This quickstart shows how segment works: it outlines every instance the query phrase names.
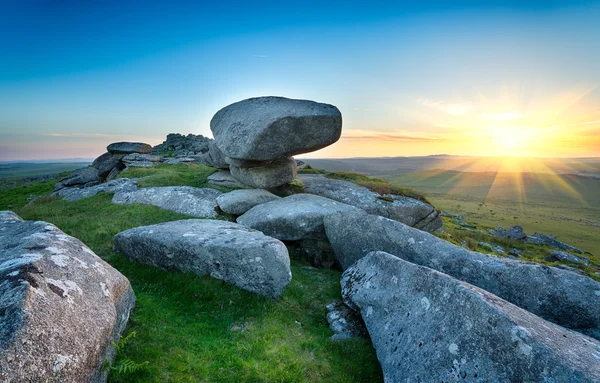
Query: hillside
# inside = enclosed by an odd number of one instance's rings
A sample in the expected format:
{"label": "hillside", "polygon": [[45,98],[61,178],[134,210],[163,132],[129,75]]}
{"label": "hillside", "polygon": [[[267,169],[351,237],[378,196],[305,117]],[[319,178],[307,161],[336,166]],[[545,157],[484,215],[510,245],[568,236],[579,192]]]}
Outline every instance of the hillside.
{"label": "hillside", "polygon": [[[310,382],[317,381],[340,382],[373,382],[382,380],[381,369],[370,341],[362,338],[334,341],[326,320],[328,303],[341,299],[340,271],[310,267],[296,247],[288,244],[293,279],[279,299],[273,300],[253,294],[212,278],[174,271],[165,271],[129,261],[125,256],[113,253],[112,240],[115,234],[130,228],[193,217],[146,205],[116,205],[111,203],[111,195],[104,193],[72,203],[49,195],[55,180],[49,180],[0,191],[0,210],[11,209],[27,220],[41,220],[53,223],[66,233],[81,240],[129,279],[138,298],[110,376],[111,382],[262,381]],[[551,265],[569,265],[598,279],[599,252],[595,252],[592,232],[578,232],[593,216],[594,209],[584,221],[569,221],[569,225],[558,232],[560,238],[594,254],[586,254],[592,264],[586,265],[547,259],[547,248],[508,239],[498,239],[486,231],[491,227],[523,224],[528,231],[545,227],[557,229],[565,224],[543,216],[561,212],[552,203],[563,203],[558,207],[567,211],[576,205],[559,193],[554,200],[544,199],[543,185],[547,178],[529,177],[526,189],[535,186],[536,198],[541,198],[540,205],[524,205],[521,217],[509,217],[514,207],[514,200],[486,199],[485,184],[494,181],[489,174],[449,173],[426,179],[414,174],[382,177],[401,187],[379,180],[352,173],[331,173],[316,169],[305,169],[300,173],[321,174],[332,179],[348,180],[385,193],[405,193],[451,212],[465,214],[465,221],[444,216],[444,231],[435,234],[455,244],[498,256],[492,246],[518,250],[521,259]],[[180,186],[207,187],[209,176],[217,170],[203,165],[162,165],[150,168],[132,168],[122,172],[118,178],[141,177],[139,187]],[[592,191],[582,194],[586,204],[597,204],[597,197]],[[589,184],[574,182],[582,192],[597,185],[591,179]],[[427,198],[405,186],[413,186],[428,192]],[[460,190],[455,195],[449,190]],[[225,214],[221,219],[231,219]],[[581,211],[590,207],[580,206]]]}

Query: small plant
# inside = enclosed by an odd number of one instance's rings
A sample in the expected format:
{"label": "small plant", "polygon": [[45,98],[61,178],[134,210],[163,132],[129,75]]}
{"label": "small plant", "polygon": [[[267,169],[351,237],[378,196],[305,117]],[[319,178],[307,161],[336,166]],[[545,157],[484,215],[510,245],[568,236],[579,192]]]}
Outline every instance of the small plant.
{"label": "small plant", "polygon": [[[125,358],[116,363],[113,367],[107,359],[103,365],[104,371],[109,370],[120,376],[130,375],[139,371],[144,370],[149,366],[149,362],[145,361],[141,363],[138,363],[128,358]],[[119,338],[118,342],[111,341],[111,345],[114,347],[117,354],[123,350],[126,345],[128,341],[136,336],[136,332],[134,331],[124,337],[120,334],[118,334]]]}

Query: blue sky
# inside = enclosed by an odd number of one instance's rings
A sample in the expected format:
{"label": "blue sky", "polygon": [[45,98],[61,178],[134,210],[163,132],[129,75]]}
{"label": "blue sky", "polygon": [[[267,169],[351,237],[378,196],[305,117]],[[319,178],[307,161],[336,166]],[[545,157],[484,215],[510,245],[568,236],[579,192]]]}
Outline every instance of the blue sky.
{"label": "blue sky", "polygon": [[223,106],[248,97],[271,95],[311,99],[338,105],[344,116],[344,137],[335,145],[319,152],[316,156],[341,157],[388,155],[469,154],[473,155],[600,156],[600,6],[598,1],[480,2],[359,2],[347,1],[259,2],[168,3],[107,1],[97,2],[16,1],[0,3],[0,127],[0,160],[84,157],[94,157],[102,153],[109,142],[131,140],[158,143],[170,132],[210,135],[209,120]]}

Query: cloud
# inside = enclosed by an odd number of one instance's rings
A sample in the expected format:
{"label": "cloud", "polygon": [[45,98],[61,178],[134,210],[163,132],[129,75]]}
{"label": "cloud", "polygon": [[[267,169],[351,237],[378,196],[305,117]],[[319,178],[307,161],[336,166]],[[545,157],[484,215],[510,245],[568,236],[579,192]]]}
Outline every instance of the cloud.
{"label": "cloud", "polygon": [[410,133],[397,131],[381,131],[359,130],[346,131],[342,136],[342,139],[349,140],[356,140],[363,141],[367,140],[382,141],[407,142],[435,142],[446,141],[449,139],[445,137],[429,136]]}
{"label": "cloud", "polygon": [[432,101],[424,98],[420,98],[416,101],[421,105],[437,109],[446,113],[453,115],[463,115],[467,113],[473,109],[474,105],[470,103],[448,103],[440,101]]}
{"label": "cloud", "polygon": [[252,57],[257,58],[266,58],[270,57],[268,55],[260,54],[253,54]]}
{"label": "cloud", "polygon": [[508,121],[521,118],[523,116],[522,115],[518,113],[509,112],[506,112],[502,113],[485,113],[480,115],[484,119],[497,122]]}

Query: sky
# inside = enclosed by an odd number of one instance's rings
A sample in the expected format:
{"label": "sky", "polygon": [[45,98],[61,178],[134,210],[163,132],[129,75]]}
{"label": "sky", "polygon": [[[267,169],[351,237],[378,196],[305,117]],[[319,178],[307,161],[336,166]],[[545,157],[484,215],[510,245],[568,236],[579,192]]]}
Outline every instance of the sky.
{"label": "sky", "polygon": [[336,104],[343,114],[343,136],[336,144],[304,157],[352,157],[415,156],[441,154],[486,156],[561,157],[600,157],[600,1],[405,1],[236,1],[190,2],[114,1],[0,1],[0,126],[0,160],[19,160],[65,158],[93,158],[103,153],[107,144],[118,141],[139,141],[157,145],[171,132],[200,134],[211,137],[209,121],[220,108],[245,98],[272,95]]}

